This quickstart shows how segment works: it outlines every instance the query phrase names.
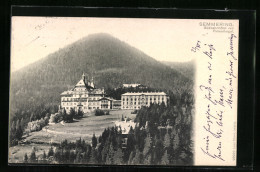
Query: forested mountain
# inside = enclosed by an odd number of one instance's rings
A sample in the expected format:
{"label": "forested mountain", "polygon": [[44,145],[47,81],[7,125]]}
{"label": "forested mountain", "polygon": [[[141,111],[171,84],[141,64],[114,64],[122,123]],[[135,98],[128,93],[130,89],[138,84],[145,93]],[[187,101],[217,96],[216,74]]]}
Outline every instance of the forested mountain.
{"label": "forested mountain", "polygon": [[161,63],[162,63],[166,65],[167,65],[173,69],[177,70],[178,71],[185,76],[191,80],[194,80],[195,70],[195,61],[193,60],[186,62],[177,62],[161,61]]}
{"label": "forested mountain", "polygon": [[[60,93],[68,89],[73,87],[80,78],[84,71],[90,78],[93,74],[96,87],[104,87],[105,89],[117,87],[124,83],[139,83],[152,88],[156,88],[166,90],[171,90],[173,93],[190,92],[193,85],[193,81],[177,70],[161,63],[150,57],[139,50],[107,34],[102,33],[90,35],[64,48],[59,50],[36,62],[15,72],[11,73],[10,104],[10,112],[11,118],[16,113],[22,114],[30,111],[31,108],[43,105],[51,105],[60,103]],[[34,56],[38,56],[36,52]]]}

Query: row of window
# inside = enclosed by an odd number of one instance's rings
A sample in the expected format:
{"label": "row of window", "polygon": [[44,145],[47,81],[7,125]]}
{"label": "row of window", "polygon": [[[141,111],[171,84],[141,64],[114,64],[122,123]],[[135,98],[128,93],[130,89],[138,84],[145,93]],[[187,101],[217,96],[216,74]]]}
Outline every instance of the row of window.
{"label": "row of window", "polygon": [[142,107],[138,106],[123,106],[122,110],[123,109],[140,109]]}
{"label": "row of window", "polygon": [[[132,105],[134,105],[132,104],[137,105],[138,103],[138,105],[142,104],[146,104],[147,105],[151,103],[162,103],[157,101],[155,102],[144,102],[146,103],[142,102],[144,103],[136,102],[123,102],[123,105],[129,105],[127,104]],[[162,102],[164,102],[163,100]]]}
{"label": "row of window", "polygon": [[[60,100],[65,101],[79,101],[79,98],[68,98],[64,97]],[[88,99],[84,98],[82,99],[81,97],[81,100],[87,100],[85,101],[90,100],[98,100],[102,98],[103,97],[95,97],[97,98],[93,97],[94,98],[90,97]]]}
{"label": "row of window", "polygon": [[[134,101],[132,100],[137,101],[137,100],[140,101],[140,98],[136,99],[138,98],[132,99],[134,98],[128,98],[130,99],[126,98],[127,99],[123,98],[123,101],[127,100],[125,101],[127,101],[131,100],[129,101]],[[160,100],[160,99],[164,100],[164,97],[160,98],[161,97],[153,97],[155,98],[150,97],[150,101],[154,100],[152,99],[156,100]],[[146,98],[146,101],[148,101],[148,98]]]}
{"label": "row of window", "polygon": [[[68,103],[62,102],[62,106],[68,105],[66,106],[71,105],[77,105],[78,103],[73,102],[75,103],[71,102],[66,102]],[[90,105],[99,105],[99,102],[89,102],[88,104]],[[86,105],[87,105],[87,103],[88,102],[81,102],[81,104]]]}
{"label": "row of window", "polygon": [[[83,107],[83,109],[99,109],[99,107]],[[72,108],[76,110],[76,107],[65,107],[66,110],[68,110]]]}

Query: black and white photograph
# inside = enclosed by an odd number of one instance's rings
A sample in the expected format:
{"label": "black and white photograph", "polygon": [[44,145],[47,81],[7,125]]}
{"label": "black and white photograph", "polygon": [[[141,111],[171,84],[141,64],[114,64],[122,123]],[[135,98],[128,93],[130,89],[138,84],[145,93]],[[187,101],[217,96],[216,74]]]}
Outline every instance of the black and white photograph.
{"label": "black and white photograph", "polygon": [[238,20],[175,19],[131,18],[69,17],[40,17],[12,16],[11,22],[10,94],[9,111],[9,142],[8,164],[75,164],[98,165],[157,165],[161,166],[226,165],[232,166],[236,164],[237,87],[238,75]]}

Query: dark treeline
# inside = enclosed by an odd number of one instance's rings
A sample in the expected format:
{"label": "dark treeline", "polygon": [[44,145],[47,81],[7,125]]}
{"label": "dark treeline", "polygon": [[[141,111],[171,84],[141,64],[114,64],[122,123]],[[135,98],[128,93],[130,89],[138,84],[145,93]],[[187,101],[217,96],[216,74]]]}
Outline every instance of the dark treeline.
{"label": "dark treeline", "polygon": [[191,138],[192,130],[192,108],[183,107],[179,108],[169,106],[153,104],[149,107],[144,107],[138,111],[136,118],[137,126],[133,129],[132,127],[127,135],[123,135],[120,127],[112,127],[104,130],[100,137],[96,138],[93,134],[91,145],[80,139],[72,143],[67,142],[66,140],[57,146],[55,152],[51,147],[47,155],[45,163],[75,163],[98,164],[112,164],[121,165],[119,164],[136,165],[140,164],[149,165],[151,164],[156,165],[191,165],[193,162],[193,145]]}
{"label": "dark treeline", "polygon": [[121,100],[121,95],[128,92],[146,92],[159,91],[157,90],[152,88],[146,87],[142,87],[142,86],[140,87],[131,87],[127,88],[123,87],[115,88],[116,89],[110,88],[106,89],[106,95],[109,97],[111,97],[118,100]]}
{"label": "dark treeline", "polygon": [[111,113],[109,111],[99,110],[101,109],[96,109],[95,112],[95,116],[109,115]]}
{"label": "dark treeline", "polygon": [[28,123],[34,121],[39,120],[46,117],[47,116],[58,111],[58,106],[54,105],[34,104],[32,102],[31,106],[24,106],[19,109],[16,110],[13,116],[10,116],[9,122],[10,120],[9,127],[9,145],[12,146],[17,145],[19,140],[22,138],[24,130],[26,129]]}

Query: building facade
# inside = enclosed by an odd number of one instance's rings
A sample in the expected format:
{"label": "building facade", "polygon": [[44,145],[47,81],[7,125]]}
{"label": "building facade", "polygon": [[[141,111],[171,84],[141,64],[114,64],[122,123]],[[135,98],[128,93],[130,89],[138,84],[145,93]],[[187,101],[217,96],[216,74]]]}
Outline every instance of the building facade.
{"label": "building facade", "polygon": [[75,85],[73,89],[61,93],[61,108],[63,108],[68,112],[71,108],[75,109],[75,111],[81,110],[85,113],[89,111],[90,110],[100,109],[101,107],[100,102],[99,100],[105,96],[105,93],[103,88],[101,89],[95,88],[93,79],[93,77],[91,81],[86,80],[85,76],[83,73],[81,80]]}
{"label": "building facade", "polygon": [[61,93],[61,104],[60,108],[65,109],[68,113],[72,107],[76,112],[80,110],[84,112],[84,113],[97,109],[107,110],[112,109],[121,109],[121,100],[116,100],[109,97],[105,97],[105,93],[103,88],[101,89],[95,88],[93,80],[92,78],[92,81],[87,81],[84,74],[83,73],[81,80],[75,85],[73,89]]}
{"label": "building facade", "polygon": [[147,93],[139,92],[128,92],[126,93],[121,95],[121,108],[124,109],[139,109],[143,106],[149,106],[153,103],[160,104],[163,102],[164,102],[166,106],[168,102],[168,96],[163,92],[145,92]]}

